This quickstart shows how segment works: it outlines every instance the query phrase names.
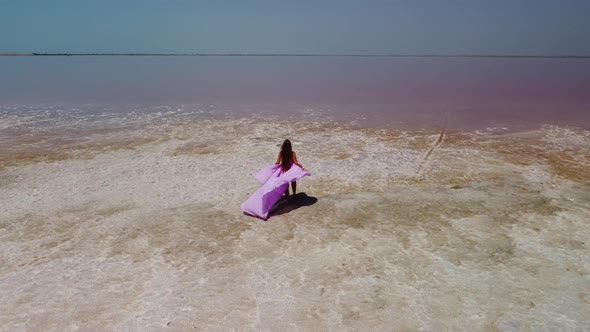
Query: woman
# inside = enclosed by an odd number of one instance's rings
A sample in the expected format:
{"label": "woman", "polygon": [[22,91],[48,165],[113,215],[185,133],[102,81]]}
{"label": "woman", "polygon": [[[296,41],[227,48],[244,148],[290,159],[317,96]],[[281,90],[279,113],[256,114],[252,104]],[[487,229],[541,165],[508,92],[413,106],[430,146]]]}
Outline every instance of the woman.
{"label": "woman", "polygon": [[294,194],[296,189],[296,180],[311,174],[297,161],[295,152],[291,148],[291,141],[285,140],[282,145],[276,163],[266,167],[253,174],[256,179],[261,183],[261,187],[251,195],[249,199],[242,204],[241,207],[244,213],[264,219],[268,219],[268,214],[273,205],[284,195],[289,197],[289,184],[291,182]]}
{"label": "woman", "polygon": [[[290,140],[286,139],[281,146],[281,150],[278,155],[275,165],[281,165],[281,169],[283,173],[289,170],[293,164],[297,165],[305,171],[307,171],[297,160],[296,153],[292,149]],[[296,188],[297,184],[294,180],[291,184],[294,197],[296,194]],[[289,198],[289,191],[288,186],[285,192],[285,197]]]}

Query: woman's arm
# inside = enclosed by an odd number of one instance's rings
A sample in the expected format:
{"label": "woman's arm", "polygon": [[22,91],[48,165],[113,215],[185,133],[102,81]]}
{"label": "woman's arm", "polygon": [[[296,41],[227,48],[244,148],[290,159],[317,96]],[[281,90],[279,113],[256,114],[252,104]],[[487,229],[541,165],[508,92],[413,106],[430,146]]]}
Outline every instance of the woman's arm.
{"label": "woman's arm", "polygon": [[306,170],[297,160],[296,154],[293,150],[292,152],[292,155],[293,163],[296,165],[300,167],[304,170]]}
{"label": "woman's arm", "polygon": [[281,156],[281,152],[278,153],[277,161],[275,162],[275,166],[276,165],[280,164],[282,160]]}

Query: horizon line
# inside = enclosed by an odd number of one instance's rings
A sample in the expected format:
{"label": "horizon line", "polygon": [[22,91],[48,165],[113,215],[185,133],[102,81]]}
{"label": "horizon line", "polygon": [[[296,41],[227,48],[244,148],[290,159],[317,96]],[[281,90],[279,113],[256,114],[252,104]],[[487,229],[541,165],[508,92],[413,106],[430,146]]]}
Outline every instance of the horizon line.
{"label": "horizon line", "polygon": [[324,54],[302,53],[104,53],[100,52],[94,53],[36,53],[0,52],[0,56],[184,56],[188,57],[191,56],[195,57],[199,56],[206,57],[385,57],[422,57],[445,58],[548,58],[581,59],[590,59],[590,55],[580,55],[554,54],[546,55],[524,54],[517,55],[501,54]]}

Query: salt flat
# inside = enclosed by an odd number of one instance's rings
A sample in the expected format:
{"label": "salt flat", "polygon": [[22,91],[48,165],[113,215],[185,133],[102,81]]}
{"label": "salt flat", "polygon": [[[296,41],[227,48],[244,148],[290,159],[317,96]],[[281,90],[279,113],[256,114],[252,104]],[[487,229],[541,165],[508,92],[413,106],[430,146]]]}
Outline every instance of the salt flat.
{"label": "salt flat", "polygon": [[[439,136],[438,131],[406,131],[333,125],[323,122],[300,122],[241,118],[192,121],[153,121],[136,125],[116,122],[100,130],[94,128],[13,135],[15,119],[5,117],[0,127],[4,130],[0,177],[0,325],[4,330],[257,330],[545,330],[578,331],[590,329],[590,186],[589,131],[549,126],[536,131],[502,134],[497,131],[461,133],[448,128],[441,143],[426,157]],[[282,202],[267,222],[243,215],[239,206],[258,186],[251,173],[273,161],[284,138],[292,139],[300,160],[313,175],[299,182],[299,202]]]}

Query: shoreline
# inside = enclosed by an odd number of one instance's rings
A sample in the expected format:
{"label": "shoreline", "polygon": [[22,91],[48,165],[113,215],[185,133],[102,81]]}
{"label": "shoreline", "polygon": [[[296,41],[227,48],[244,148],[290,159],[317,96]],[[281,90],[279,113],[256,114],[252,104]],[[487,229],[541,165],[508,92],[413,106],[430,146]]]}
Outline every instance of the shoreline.
{"label": "shoreline", "polygon": [[[336,122],[327,118],[315,117],[315,121],[302,120],[280,120],[276,117],[238,115],[222,115],[213,117],[206,115],[201,118],[195,118],[193,113],[187,118],[152,110],[151,115],[139,113],[135,117],[125,113],[117,114],[95,114],[88,118],[86,113],[62,120],[63,115],[30,115],[16,114],[12,117],[0,118],[0,140],[2,144],[0,151],[0,169],[24,163],[67,159],[79,155],[94,155],[113,150],[133,150],[136,146],[178,139],[184,140],[191,136],[192,131],[207,132],[219,127],[241,128],[271,123],[278,128],[291,127],[292,132],[324,133],[321,137],[327,137],[326,133],[354,133],[394,143],[398,138],[405,146],[422,149],[425,160],[439,145],[452,144],[480,148],[487,146],[509,152],[512,148],[509,144],[520,144],[519,150],[531,148],[531,153],[538,154],[541,146],[554,144],[549,140],[559,139],[567,140],[557,145],[570,149],[582,149],[585,141],[590,141],[590,130],[573,126],[543,125],[539,127],[523,129],[490,127],[483,129],[459,129],[448,125],[417,128],[402,128],[394,126],[376,126],[355,121]],[[261,133],[260,137],[251,137],[251,143],[258,144],[268,136]],[[36,122],[43,123],[45,127],[38,134]],[[208,142],[209,147],[218,143]],[[568,142],[569,137],[578,137]]]}
{"label": "shoreline", "polygon": [[303,53],[299,54],[279,53],[11,53],[0,53],[0,56],[63,56],[67,57],[72,56],[164,56],[212,57],[356,57],[387,58],[511,58],[516,59],[520,58],[525,59],[590,59],[590,55],[536,55],[532,54],[514,55],[492,54],[307,54]]}

